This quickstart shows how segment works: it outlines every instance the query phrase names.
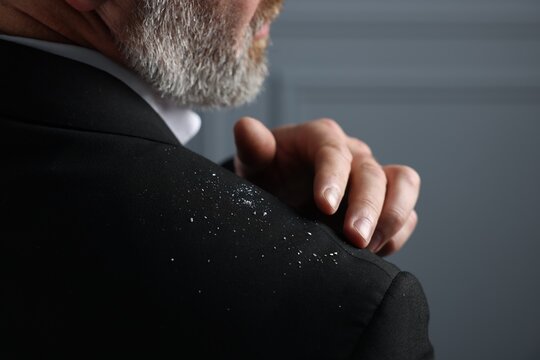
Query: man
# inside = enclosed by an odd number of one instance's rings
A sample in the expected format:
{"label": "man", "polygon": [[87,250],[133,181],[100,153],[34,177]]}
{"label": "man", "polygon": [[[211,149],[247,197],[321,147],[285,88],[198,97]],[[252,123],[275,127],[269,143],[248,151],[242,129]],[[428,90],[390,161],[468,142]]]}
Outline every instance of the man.
{"label": "man", "polygon": [[418,218],[414,210],[420,181],[414,170],[403,166],[380,167],[365,144],[348,136],[330,119],[270,130],[256,120],[245,117],[236,124],[235,135],[238,151],[233,171],[261,187],[257,187],[180,146],[196,133],[199,118],[185,107],[237,106],[254,98],[267,73],[265,54],[271,23],[280,10],[280,0],[4,0],[0,2],[1,87],[0,94],[1,158],[5,175],[2,180],[2,262],[3,270],[2,329],[9,334],[1,351],[15,358],[41,353],[75,357],[118,355],[176,356],[196,351],[198,357],[306,358],[420,359],[433,357],[427,333],[428,312],[422,288],[411,274],[403,273],[374,254],[387,255],[400,249],[414,230]]}

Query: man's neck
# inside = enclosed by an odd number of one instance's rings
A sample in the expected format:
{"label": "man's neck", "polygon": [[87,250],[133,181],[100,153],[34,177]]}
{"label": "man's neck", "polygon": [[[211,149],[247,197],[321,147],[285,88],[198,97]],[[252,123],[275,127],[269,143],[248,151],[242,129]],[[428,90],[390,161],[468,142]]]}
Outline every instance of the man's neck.
{"label": "man's neck", "polygon": [[62,0],[42,0],[38,1],[22,0],[2,0],[0,4],[0,33],[62,43],[78,45],[96,50],[117,62],[123,62],[108,27],[96,11],[83,13],[76,10]]}

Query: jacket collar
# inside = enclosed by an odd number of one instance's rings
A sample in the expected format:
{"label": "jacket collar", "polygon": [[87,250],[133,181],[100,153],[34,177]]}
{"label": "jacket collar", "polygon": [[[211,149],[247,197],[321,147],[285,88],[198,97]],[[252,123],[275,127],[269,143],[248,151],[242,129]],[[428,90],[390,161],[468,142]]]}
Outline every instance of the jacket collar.
{"label": "jacket collar", "polygon": [[131,136],[172,144],[179,145],[178,140],[152,107],[128,86],[121,81],[106,72],[82,63],[33,48],[0,40],[0,90],[0,116],[16,120],[43,125]]}

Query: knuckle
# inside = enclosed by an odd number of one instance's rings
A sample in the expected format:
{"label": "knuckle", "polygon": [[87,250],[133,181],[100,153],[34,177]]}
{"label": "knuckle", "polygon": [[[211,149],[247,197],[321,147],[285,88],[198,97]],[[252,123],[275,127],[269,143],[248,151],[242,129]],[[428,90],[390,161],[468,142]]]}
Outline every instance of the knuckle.
{"label": "knuckle", "polygon": [[384,171],[381,166],[376,163],[371,161],[367,161],[360,164],[359,168],[362,173],[366,175],[367,175],[380,179],[379,181],[383,183],[386,187],[387,181],[387,179],[385,174]]}
{"label": "knuckle", "polygon": [[323,144],[319,147],[317,156],[331,157],[337,154],[341,157],[348,163],[352,162],[352,155],[346,146],[338,142],[333,141],[331,142],[327,142]]}
{"label": "knuckle", "polygon": [[413,210],[410,216],[411,220],[411,222],[415,224],[418,223],[419,220],[417,212]]}
{"label": "knuckle", "polygon": [[338,122],[333,119],[329,118],[321,118],[323,119],[319,119],[317,122],[331,131],[337,131],[341,133],[342,131],[342,129]]}
{"label": "knuckle", "polygon": [[409,220],[409,226],[412,232],[415,229],[418,224],[419,220],[418,215],[416,212],[417,211],[413,211],[410,216]]}
{"label": "knuckle", "polygon": [[355,152],[364,156],[368,156],[372,157],[373,154],[371,148],[364,142],[356,138],[349,138],[352,146],[355,150]]}
{"label": "knuckle", "polygon": [[397,176],[398,176],[400,180],[404,181],[414,188],[419,188],[421,184],[421,178],[417,171],[414,169],[408,166],[402,166],[399,171]]}
{"label": "knuckle", "polygon": [[394,207],[387,210],[384,215],[383,219],[381,219],[384,223],[385,227],[391,230],[395,231],[403,227],[407,221],[408,217],[402,209],[397,207]]}
{"label": "knuckle", "polygon": [[380,211],[380,206],[375,200],[368,198],[361,198],[356,201],[358,207],[362,209],[365,213],[366,214],[362,214],[367,218],[372,220],[377,218]]}

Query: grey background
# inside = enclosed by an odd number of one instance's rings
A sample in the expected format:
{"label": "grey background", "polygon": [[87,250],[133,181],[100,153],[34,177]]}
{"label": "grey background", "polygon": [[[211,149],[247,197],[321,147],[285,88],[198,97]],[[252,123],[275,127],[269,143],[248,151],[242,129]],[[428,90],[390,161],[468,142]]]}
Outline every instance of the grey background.
{"label": "grey background", "polygon": [[431,335],[438,359],[540,359],[540,268],[538,264],[540,241],[538,233],[540,188],[540,0],[289,0],[281,17],[273,28],[274,43],[270,52],[272,75],[257,102],[244,108],[225,112],[203,113],[203,130],[188,146],[217,162],[234,153],[231,126],[239,116],[248,114],[262,119],[270,126],[324,117],[333,117],[351,134],[367,142],[382,163],[404,163],[416,168],[424,180],[418,208],[420,223],[414,236],[402,252],[388,259],[404,269],[413,272],[422,282],[431,307]]}

